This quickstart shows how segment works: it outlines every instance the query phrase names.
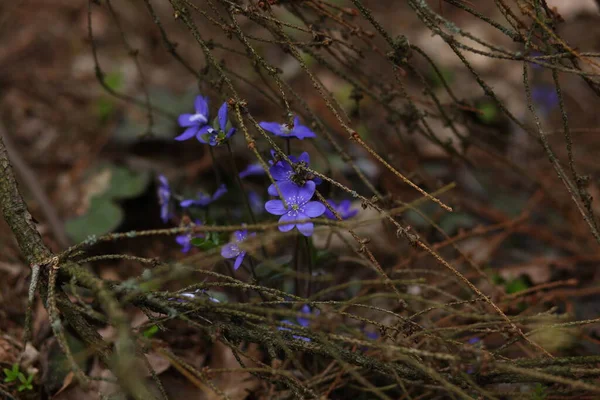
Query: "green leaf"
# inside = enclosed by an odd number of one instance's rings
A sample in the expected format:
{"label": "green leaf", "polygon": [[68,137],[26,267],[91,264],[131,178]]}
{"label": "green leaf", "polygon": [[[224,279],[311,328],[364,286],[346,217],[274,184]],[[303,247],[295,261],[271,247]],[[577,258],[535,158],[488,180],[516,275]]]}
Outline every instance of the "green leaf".
{"label": "green leaf", "polygon": [[505,279],[500,275],[496,273],[494,273],[491,278],[493,283],[497,285],[502,285],[505,283]]}
{"label": "green leaf", "polygon": [[541,383],[537,383],[534,388],[534,390],[532,394],[531,400],[545,400],[547,397],[546,389]]}
{"label": "green leaf", "polygon": [[204,238],[194,238],[191,240],[191,244],[199,249],[207,251],[215,248],[219,246],[212,241],[212,240]]}
{"label": "green leaf", "polygon": [[350,84],[346,83],[337,86],[333,94],[336,99],[342,106],[348,112],[354,104],[354,102],[351,98],[354,86]]}
{"label": "green leaf", "polygon": [[[107,95],[104,95],[98,99],[96,103],[96,112],[99,118],[104,121],[108,119],[113,113],[115,109],[115,103],[113,99]],[[123,77],[121,73],[117,71],[107,74],[104,80],[105,84],[110,88],[115,91],[119,90],[122,86]]]}
{"label": "green leaf", "polygon": [[96,113],[101,120],[104,121],[108,120],[114,111],[115,107],[114,106],[114,102],[109,98],[104,98],[104,97],[97,100],[96,105]]}
{"label": "green leaf", "polygon": [[525,290],[530,287],[527,281],[524,277],[520,277],[513,280],[509,281],[505,284],[505,289],[508,294],[511,294],[519,292]]}
{"label": "green leaf", "polygon": [[81,242],[85,240],[91,235],[102,235],[114,231],[122,222],[124,215],[122,210],[108,197],[102,196],[92,198],[88,210],[84,215],[68,220],[65,225],[65,229],[69,237],[76,242]]}
{"label": "green leaf", "polygon": [[122,87],[123,75],[118,71],[114,72],[112,72],[106,75],[105,79],[104,80],[105,84],[110,88],[114,90],[118,90]]}
{"label": "green leaf", "polygon": [[3,381],[7,383],[9,382],[16,381],[19,377],[19,375],[22,375],[19,370],[19,366],[18,363],[14,363],[11,370],[5,368],[3,371],[5,373],[6,377]]}
{"label": "green leaf", "polygon": [[209,232],[202,238],[192,238],[191,243],[194,246],[203,250],[210,250],[221,246],[224,242],[219,233]]}
{"label": "green leaf", "polygon": [[[153,87],[148,90],[153,106],[166,111],[174,115],[192,112],[196,91],[191,91],[183,95],[173,93],[161,88]],[[148,126],[148,122],[146,110],[142,109],[138,110],[134,110],[127,114],[116,130],[113,139],[118,142],[125,143],[129,143],[137,141],[141,135],[147,131]],[[154,121],[152,132],[155,138],[170,140],[175,136],[182,132],[176,121],[164,115],[155,112],[153,115]]]}
{"label": "green leaf", "polygon": [[158,326],[154,325],[147,329],[143,332],[143,336],[147,338],[152,338],[159,330]]}
{"label": "green leaf", "polygon": [[483,103],[479,108],[478,118],[484,123],[489,124],[495,122],[498,114],[498,111],[495,105],[491,103]]}
{"label": "green leaf", "polygon": [[450,86],[454,80],[454,75],[452,70],[444,68],[438,68],[441,74],[441,78],[432,68],[430,74],[430,78],[434,87],[442,87],[443,83],[442,78]]}
{"label": "green leaf", "polygon": [[119,199],[133,198],[142,194],[145,190],[150,180],[150,174],[146,171],[140,172],[131,170],[125,167],[110,165],[111,180],[108,189],[104,194],[104,196]]}
{"label": "green leaf", "polygon": [[6,376],[4,380],[6,383],[14,381],[17,379],[17,375],[13,375],[12,371],[8,370],[9,369],[4,369],[4,372]]}

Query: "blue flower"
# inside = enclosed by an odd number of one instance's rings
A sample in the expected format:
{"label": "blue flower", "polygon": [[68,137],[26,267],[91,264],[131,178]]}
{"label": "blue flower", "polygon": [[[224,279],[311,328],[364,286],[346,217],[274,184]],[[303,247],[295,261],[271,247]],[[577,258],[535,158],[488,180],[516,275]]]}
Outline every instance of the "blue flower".
{"label": "blue flower", "polygon": [[[314,313],[308,305],[304,305],[301,310],[303,314],[301,314],[296,318],[297,324],[304,328],[308,327],[310,323],[309,319],[302,315],[313,315],[318,316],[321,312],[318,310],[314,310]],[[305,341],[311,341],[311,339],[309,338],[297,335],[293,335],[293,338]],[[281,331],[292,331],[289,328],[280,326],[280,327],[276,328]],[[282,320],[281,323],[288,325],[296,325],[288,320]]]}
{"label": "blue flower", "polygon": [[553,86],[543,86],[533,87],[531,94],[533,102],[539,106],[542,114],[546,115],[549,113],[559,105],[559,101],[558,94]]}
{"label": "blue flower", "polygon": [[199,134],[202,129],[205,129],[209,119],[208,98],[198,95],[195,100],[195,114],[181,114],[178,119],[179,125],[187,129],[180,135],[174,138],[176,140],[181,141],[189,139],[196,136],[200,141]]}
{"label": "blue flower", "polygon": [[482,340],[478,337],[473,337],[468,340],[468,342],[469,344],[474,345],[480,342]]}
{"label": "blue flower", "polygon": [[240,249],[238,244],[246,240],[250,236],[254,236],[257,234],[252,232],[249,236],[247,230],[240,230],[234,232],[235,241],[228,243],[221,248],[221,254],[223,257],[228,259],[235,258],[234,267],[233,265],[234,271],[238,269],[242,263],[244,258],[246,255],[246,251]]}
{"label": "blue flower", "polygon": [[[543,53],[536,51],[534,51],[530,53],[530,57],[532,58],[536,58],[544,55]],[[537,69],[542,69],[543,67],[543,66],[535,62],[531,62],[532,66],[532,68]]]}
{"label": "blue flower", "polygon": [[[291,165],[285,160],[277,160],[276,153],[272,150],[272,155],[274,159],[271,163],[273,165],[268,169],[274,180],[280,185],[285,182],[291,182],[299,186],[303,186],[306,182],[311,181],[318,185],[323,181],[319,178],[315,177],[311,174],[308,174],[303,171],[296,173]],[[299,164],[305,166],[309,166],[310,162],[310,157],[307,152],[303,152],[299,157],[292,156],[288,156],[291,162],[295,164]],[[271,184],[268,189],[268,193],[273,196],[280,196],[275,185],[276,184]]]}
{"label": "blue flower", "polygon": [[206,194],[201,192],[198,193],[196,199],[186,199],[180,202],[180,206],[184,208],[191,207],[189,206],[205,207],[207,206],[221,197],[227,192],[226,186],[222,183],[212,196]]}
{"label": "blue flower", "polygon": [[[338,213],[340,217],[344,220],[354,217],[358,213],[358,209],[351,209],[351,200],[342,200],[337,206],[334,201],[330,199],[331,200],[327,200],[328,204]],[[337,220],[334,214],[328,209],[326,209],[324,215],[328,218],[333,220]]]}
{"label": "blue flower", "polygon": [[224,102],[219,109],[218,114],[218,127],[215,128],[208,126],[201,128],[197,135],[198,140],[202,143],[208,144],[211,146],[216,146],[223,143],[235,133],[236,129],[232,127],[228,130],[227,129],[228,120],[227,116],[228,112],[228,106],[226,102]]}
{"label": "blue flower", "polygon": [[254,191],[249,191],[248,194],[248,199],[252,210],[255,214],[259,214],[263,212],[264,211],[262,199],[258,193]]}
{"label": "blue flower", "polygon": [[[187,232],[180,235],[177,235],[175,239],[178,244],[182,247],[181,252],[183,253],[188,253],[192,246],[191,242],[193,238],[202,237],[205,235],[201,234],[197,234],[193,236],[191,232]],[[202,225],[202,221],[196,220],[194,225],[192,225],[192,227],[196,225]]]}
{"label": "blue flower", "polygon": [[245,170],[244,170],[239,173],[239,177],[244,178],[248,176],[260,175],[264,175],[265,174],[265,170],[264,169],[260,163],[254,163],[248,165]]}
{"label": "blue flower", "polygon": [[300,187],[290,182],[283,182],[279,186],[288,208],[286,209],[282,200],[270,200],[265,203],[265,209],[270,213],[274,215],[281,215],[280,223],[287,223],[278,227],[281,232],[287,232],[291,230],[295,227],[305,236],[311,236],[314,230],[314,225],[309,219],[321,216],[325,211],[326,207],[321,203],[317,201],[310,201],[314,194],[316,184],[312,181],[307,181],[305,185]]}
{"label": "blue flower", "polygon": [[169,203],[171,195],[171,190],[167,178],[163,175],[158,175],[159,182],[158,193],[158,197],[160,208],[160,212],[161,218],[165,224],[167,223],[170,217],[169,207]]}
{"label": "blue flower", "polygon": [[365,330],[364,332],[367,338],[371,340],[375,340],[379,339],[380,335],[377,332]]}
{"label": "blue flower", "polygon": [[176,242],[182,247],[181,252],[184,253],[188,253],[191,248],[191,242],[192,238],[191,235],[186,233],[187,234],[183,234],[176,236]]}
{"label": "blue flower", "polygon": [[287,124],[281,124],[274,122],[260,122],[259,125],[265,130],[277,136],[285,137],[289,138],[294,137],[299,139],[310,138],[316,137],[316,134],[313,132],[306,126],[300,124],[299,116],[295,116],[293,123],[293,127],[291,127]]}

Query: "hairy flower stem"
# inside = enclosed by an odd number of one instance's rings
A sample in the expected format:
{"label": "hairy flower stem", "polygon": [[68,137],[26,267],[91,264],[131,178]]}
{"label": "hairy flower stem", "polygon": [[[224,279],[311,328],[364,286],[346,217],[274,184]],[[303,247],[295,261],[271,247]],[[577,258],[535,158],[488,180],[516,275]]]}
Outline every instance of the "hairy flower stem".
{"label": "hairy flower stem", "polygon": [[308,276],[306,286],[306,297],[309,298],[312,294],[313,261],[312,258],[312,245],[310,237],[304,237],[304,241],[306,246],[306,253],[308,269]]}
{"label": "hairy flower stem", "polygon": [[285,138],[286,146],[286,152],[288,156],[291,155],[291,139],[289,138]]}
{"label": "hairy flower stem", "polygon": [[296,296],[300,296],[300,280],[299,275],[300,273],[299,268],[300,270],[299,263],[299,258],[300,250],[299,252],[300,244],[300,234],[296,232],[296,239],[294,251],[294,257],[295,283],[294,292]]}
{"label": "hairy flower stem", "polygon": [[242,181],[241,180],[237,167],[235,163],[235,159],[233,151],[229,142],[226,143],[226,144],[231,161],[232,166],[236,182],[240,190],[243,195],[244,201],[250,218],[253,224],[256,224],[256,218],[253,211],[247,195]]}
{"label": "hairy flower stem", "polygon": [[[253,224],[257,224],[256,218],[253,211],[248,197],[239,174],[237,167],[235,163],[235,159],[233,151],[229,142],[226,142],[227,147],[236,180],[240,190],[243,195],[244,201]],[[257,284],[260,284],[257,276],[255,270],[254,263],[251,261],[249,262],[252,275]],[[261,251],[264,258],[267,259],[268,256],[264,245],[261,240]]]}
{"label": "hairy flower stem", "polygon": [[[213,172],[214,172],[217,182],[217,187],[219,187],[223,182],[218,166],[216,159],[213,148],[212,146],[208,146],[210,155],[211,156]],[[227,206],[225,209],[227,216],[228,221],[233,221],[233,219],[229,208]],[[208,221],[208,206],[207,208],[207,213],[206,211],[205,221]]]}

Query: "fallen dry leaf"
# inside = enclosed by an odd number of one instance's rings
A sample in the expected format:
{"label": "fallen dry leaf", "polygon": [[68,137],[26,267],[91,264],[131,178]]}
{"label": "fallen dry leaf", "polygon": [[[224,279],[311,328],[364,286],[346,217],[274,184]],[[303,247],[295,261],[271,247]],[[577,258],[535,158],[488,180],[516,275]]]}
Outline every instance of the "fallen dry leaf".
{"label": "fallen dry leaf", "polygon": [[[247,372],[240,371],[220,374],[213,380],[214,385],[224,393],[232,400],[242,400],[247,398],[251,391],[259,387],[260,383],[259,379]],[[213,344],[211,361],[209,369],[232,369],[241,368],[233,353],[229,347],[219,341]],[[257,345],[251,344],[246,352],[251,354],[254,358],[260,358],[260,353]],[[222,396],[213,391],[205,392],[205,400],[221,400]],[[246,359],[245,367],[251,368],[257,365]]]}

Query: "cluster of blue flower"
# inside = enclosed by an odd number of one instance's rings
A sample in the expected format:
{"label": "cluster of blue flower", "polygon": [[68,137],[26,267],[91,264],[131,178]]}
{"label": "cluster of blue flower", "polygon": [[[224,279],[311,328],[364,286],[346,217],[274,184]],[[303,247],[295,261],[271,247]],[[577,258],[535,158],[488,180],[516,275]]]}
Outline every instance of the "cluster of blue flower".
{"label": "cluster of blue flower", "polygon": [[[314,231],[314,224],[310,219],[322,216],[335,220],[333,213],[321,202],[312,200],[317,186],[322,182],[320,178],[304,173],[304,169],[295,167],[299,166],[308,167],[310,163],[309,153],[304,152],[298,157],[289,154],[288,160],[282,159],[272,150],[269,171],[275,182],[267,188],[268,195],[281,198],[266,201],[263,208],[271,214],[279,216],[279,230],[283,232],[291,231],[295,226],[303,236],[311,236]],[[225,101],[219,108],[217,117],[210,124],[208,98],[200,95],[194,101],[194,113],[181,114],[178,119],[179,125],[186,130],[174,140],[182,141],[195,138],[201,143],[216,146],[226,143],[237,130],[228,119],[228,105]],[[260,127],[276,136],[301,139],[317,137],[315,133],[308,127],[300,123],[299,116],[294,116],[292,125],[273,122],[259,122]],[[234,269],[238,270],[247,253],[239,245],[249,237],[257,235],[246,230],[234,231],[232,241],[222,247],[221,254],[224,258],[234,259]],[[166,177],[159,175],[158,197],[161,208],[160,216],[166,224],[172,216],[171,207],[172,193]],[[180,208],[197,207],[204,208],[217,200],[227,193],[226,185],[222,185],[212,194],[198,193],[196,199],[184,199],[179,202]],[[358,211],[350,208],[351,204],[349,200],[344,200],[338,203],[328,199],[329,204],[344,220],[356,215]],[[263,167],[255,162],[238,174],[240,178],[265,174]],[[175,240],[181,245],[183,253],[191,249],[192,234],[181,234]],[[249,193],[256,203],[258,196],[254,193]],[[201,221],[196,220],[194,225],[200,225]]]}

